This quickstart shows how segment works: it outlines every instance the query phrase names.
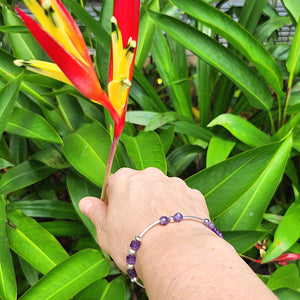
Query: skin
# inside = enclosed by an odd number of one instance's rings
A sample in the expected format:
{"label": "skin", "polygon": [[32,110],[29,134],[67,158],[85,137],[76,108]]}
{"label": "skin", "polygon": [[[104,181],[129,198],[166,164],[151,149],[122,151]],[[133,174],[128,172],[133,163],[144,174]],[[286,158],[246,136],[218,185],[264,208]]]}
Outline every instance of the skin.
{"label": "skin", "polygon": [[[135,265],[138,275],[144,283],[149,299],[155,300],[168,299],[278,299],[273,294],[239,256],[231,245],[200,223],[186,220],[179,223],[172,223],[165,226],[157,226],[146,233],[142,240],[142,244],[137,253],[137,261]],[[170,216],[178,212],[187,215],[209,218],[208,210],[203,196],[198,190],[190,189],[183,180],[175,177],[171,178],[167,177],[159,169],[151,168],[140,171],[124,168],[118,171],[109,178],[106,194],[107,203],[97,198],[87,197],[81,200],[79,206],[81,211],[91,219],[97,229],[98,242],[101,248],[108,252],[122,271],[126,272],[126,264],[125,260],[128,253],[130,242],[150,224],[163,215]]]}

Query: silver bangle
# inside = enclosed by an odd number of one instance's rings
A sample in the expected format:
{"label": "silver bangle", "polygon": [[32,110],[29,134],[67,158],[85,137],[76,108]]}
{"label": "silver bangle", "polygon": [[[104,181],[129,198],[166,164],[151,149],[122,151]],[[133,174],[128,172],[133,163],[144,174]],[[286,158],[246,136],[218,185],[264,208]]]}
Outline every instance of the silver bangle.
{"label": "silver bangle", "polygon": [[127,273],[130,278],[132,282],[134,282],[141,287],[144,288],[146,287],[138,281],[138,276],[135,268],[136,258],[136,251],[140,248],[141,244],[142,237],[150,230],[154,227],[158,225],[164,226],[170,223],[176,222],[180,222],[184,220],[190,220],[200,222],[202,223],[211,230],[215,233],[221,238],[224,238],[222,234],[215,226],[213,222],[206,218],[205,219],[194,216],[184,216],[179,212],[178,212],[172,216],[166,217],[168,216],[163,216],[158,219],[152,223],[147,227],[137,236],[132,240],[130,244],[130,248],[128,254],[126,258],[127,268]]}

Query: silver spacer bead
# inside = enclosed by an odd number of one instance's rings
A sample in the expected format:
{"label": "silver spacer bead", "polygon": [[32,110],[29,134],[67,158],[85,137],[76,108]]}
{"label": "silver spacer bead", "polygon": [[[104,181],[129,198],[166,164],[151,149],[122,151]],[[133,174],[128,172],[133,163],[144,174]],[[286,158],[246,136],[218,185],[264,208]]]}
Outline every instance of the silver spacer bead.
{"label": "silver spacer bead", "polygon": [[174,217],[173,216],[169,216],[169,222],[172,223],[174,222]]}
{"label": "silver spacer bead", "polygon": [[131,256],[132,255],[136,253],[136,250],[130,248],[128,252]]}
{"label": "silver spacer bead", "polygon": [[129,269],[133,269],[134,267],[134,265],[132,264],[128,264],[127,267],[127,271]]}
{"label": "silver spacer bead", "polygon": [[137,280],[137,277],[133,277],[135,278],[131,278],[131,282],[135,282],[136,284]]}
{"label": "silver spacer bead", "polygon": [[141,241],[141,237],[140,236],[136,236],[135,239],[135,240],[140,242]]}

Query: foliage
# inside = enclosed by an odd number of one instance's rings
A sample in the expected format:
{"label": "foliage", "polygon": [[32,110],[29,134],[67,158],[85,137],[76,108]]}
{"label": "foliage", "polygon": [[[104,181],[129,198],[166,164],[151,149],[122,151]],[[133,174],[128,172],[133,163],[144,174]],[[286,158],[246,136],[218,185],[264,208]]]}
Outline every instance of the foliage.
{"label": "foliage", "polygon": [[[140,33],[133,84],[131,89],[125,130],[122,135],[113,166],[113,172],[122,167],[141,169],[150,166],[157,167],[169,175],[182,177],[189,186],[200,190],[206,198],[211,217],[240,254],[257,258],[258,252],[253,246],[260,240],[268,240],[263,262],[267,263],[285,252],[300,253],[299,231],[300,103],[299,81],[300,63],[300,30],[298,10],[294,0],[283,0],[289,16],[280,17],[273,6],[265,0],[246,0],[244,6],[224,13],[217,8],[223,1],[169,0],[145,0],[141,10]],[[0,88],[0,298],[6,300],[17,299],[42,299],[61,299],[130,299],[130,289],[142,297],[144,292],[129,283],[117,269],[110,265],[108,256],[97,246],[95,229],[91,223],[78,209],[78,200],[87,195],[99,196],[112,136],[111,119],[103,108],[86,100],[73,89],[54,80],[19,69],[13,63],[14,59],[44,59],[45,55],[6,1],[2,0],[1,13]],[[63,0],[81,25],[85,36],[95,50],[97,67],[101,74],[107,74],[110,44],[108,24],[112,9],[110,0],[103,1],[101,12],[93,9],[100,21],[95,20],[80,4],[72,0]],[[297,299],[300,295],[299,265],[292,262],[285,266],[271,264],[275,271],[261,277],[280,299]],[[277,43],[277,32],[286,24],[296,26],[295,34],[290,43]],[[194,53],[192,64],[186,60],[189,52]],[[228,47],[222,46],[220,36],[228,42]],[[232,19],[233,14],[238,17],[238,23]],[[103,76],[100,81],[104,82],[108,79]]]}

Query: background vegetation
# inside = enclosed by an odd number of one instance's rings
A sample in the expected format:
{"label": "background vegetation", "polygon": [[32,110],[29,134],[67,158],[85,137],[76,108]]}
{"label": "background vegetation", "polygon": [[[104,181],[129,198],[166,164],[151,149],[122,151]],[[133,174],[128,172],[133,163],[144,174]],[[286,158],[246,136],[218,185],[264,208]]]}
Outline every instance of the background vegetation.
{"label": "background vegetation", "polygon": [[[234,7],[224,13],[218,8],[227,1],[165,0],[145,0],[141,10],[140,33],[133,84],[131,89],[125,130],[122,135],[113,167],[113,171],[125,166],[137,169],[156,166],[168,175],[182,177],[190,187],[198,189],[205,195],[212,219],[240,254],[260,261],[252,266],[280,299],[300,299],[299,265],[297,260],[286,261],[299,258],[300,217],[299,175],[300,153],[300,85],[298,75],[300,71],[300,12],[297,0],[282,0],[289,14],[285,16],[279,16],[275,5],[280,1],[246,0],[243,7]],[[12,10],[15,3],[1,0],[0,101],[0,298],[4,300],[19,299],[130,299],[135,294],[140,299],[147,299],[144,291],[135,286],[111,264],[109,258],[97,245],[95,230],[91,222],[78,210],[78,202],[83,196],[92,195],[99,196],[112,136],[111,120],[108,113],[101,107],[86,100],[72,88],[48,78],[21,70],[13,64],[13,59],[48,59],[44,53]],[[75,0],[62,0],[82,27],[104,87],[107,80],[110,44],[109,32],[113,1],[103,0],[101,11],[93,9],[99,19],[95,19]],[[288,43],[279,43],[277,39],[280,28],[286,24],[296,26],[295,34]],[[195,61],[191,64],[187,60],[187,53],[193,53]],[[225,47],[220,41],[221,37],[229,44]]]}

